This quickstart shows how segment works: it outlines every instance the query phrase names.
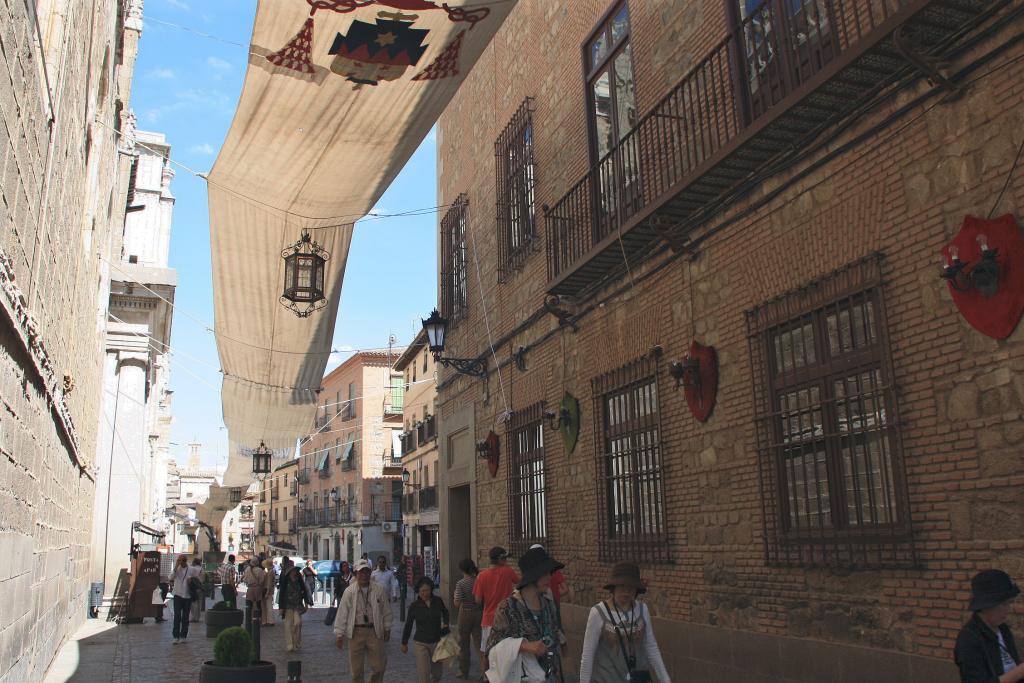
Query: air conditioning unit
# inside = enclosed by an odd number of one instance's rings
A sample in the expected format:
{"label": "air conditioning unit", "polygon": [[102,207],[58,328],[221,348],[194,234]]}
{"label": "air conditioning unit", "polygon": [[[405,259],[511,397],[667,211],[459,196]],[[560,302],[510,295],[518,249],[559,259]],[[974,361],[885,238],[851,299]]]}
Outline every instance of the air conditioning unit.
{"label": "air conditioning unit", "polygon": [[394,533],[396,530],[396,522],[382,522],[382,533]]}

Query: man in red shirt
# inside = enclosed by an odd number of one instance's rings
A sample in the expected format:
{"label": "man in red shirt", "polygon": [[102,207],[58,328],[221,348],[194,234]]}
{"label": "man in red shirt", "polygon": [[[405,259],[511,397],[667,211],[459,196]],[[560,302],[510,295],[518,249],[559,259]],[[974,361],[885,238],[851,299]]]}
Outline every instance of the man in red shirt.
{"label": "man in red shirt", "polygon": [[512,594],[519,579],[518,574],[507,565],[508,552],[503,548],[497,545],[490,550],[489,555],[492,566],[479,574],[474,585],[473,594],[478,604],[482,605],[483,611],[481,625],[481,665],[484,672],[489,668],[487,643],[493,624],[496,611],[500,604]]}

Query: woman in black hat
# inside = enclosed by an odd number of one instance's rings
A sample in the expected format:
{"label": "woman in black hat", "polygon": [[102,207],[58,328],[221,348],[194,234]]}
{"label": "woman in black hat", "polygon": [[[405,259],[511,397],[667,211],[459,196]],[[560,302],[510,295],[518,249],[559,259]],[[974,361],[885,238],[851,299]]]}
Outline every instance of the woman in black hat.
{"label": "woman in black hat", "polygon": [[609,598],[594,606],[590,612],[584,639],[580,669],[580,683],[619,683],[626,681],[645,683],[653,680],[650,674],[655,673],[660,683],[671,683],[655,638],[648,608],[644,603],[637,601],[637,595],[647,592],[637,565],[630,563],[620,563],[613,568],[611,578],[604,588],[610,592]]}
{"label": "woman in black hat", "polygon": [[972,596],[969,608],[973,613],[972,617],[959,633],[955,646],[954,659],[960,671],[962,683],[1016,683],[1024,680],[1024,669],[1010,629],[1005,622],[1012,609],[1012,602],[1021,591],[1005,572],[993,569],[980,572],[971,580]]}
{"label": "woman in black hat", "polygon": [[516,587],[516,591],[498,608],[487,644],[488,651],[507,638],[521,638],[520,653],[535,656],[549,683],[561,682],[562,678],[560,654],[564,639],[559,623],[555,604],[548,594],[552,572],[564,568],[564,565],[551,558],[543,548],[534,548],[523,554],[518,563],[522,576]]}

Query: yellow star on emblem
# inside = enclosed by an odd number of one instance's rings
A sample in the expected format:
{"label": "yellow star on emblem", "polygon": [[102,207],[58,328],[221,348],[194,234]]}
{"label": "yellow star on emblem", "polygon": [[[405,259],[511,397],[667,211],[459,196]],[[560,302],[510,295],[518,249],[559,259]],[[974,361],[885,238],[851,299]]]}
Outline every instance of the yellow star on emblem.
{"label": "yellow star on emblem", "polygon": [[380,35],[375,42],[382,47],[388,46],[394,44],[397,38],[396,34],[389,33],[385,33]]}

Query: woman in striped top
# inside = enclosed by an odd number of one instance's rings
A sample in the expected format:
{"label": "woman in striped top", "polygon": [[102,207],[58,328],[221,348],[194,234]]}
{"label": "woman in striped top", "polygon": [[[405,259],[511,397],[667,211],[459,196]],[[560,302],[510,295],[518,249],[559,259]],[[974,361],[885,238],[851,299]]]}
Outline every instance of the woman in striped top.
{"label": "woman in striped top", "polygon": [[457,582],[454,590],[453,603],[458,615],[458,625],[460,645],[459,665],[460,669],[459,677],[467,680],[469,676],[471,641],[476,651],[480,651],[482,607],[474,598],[473,590],[478,572],[478,568],[472,560],[467,558],[460,561],[459,567],[463,574],[463,578]]}

